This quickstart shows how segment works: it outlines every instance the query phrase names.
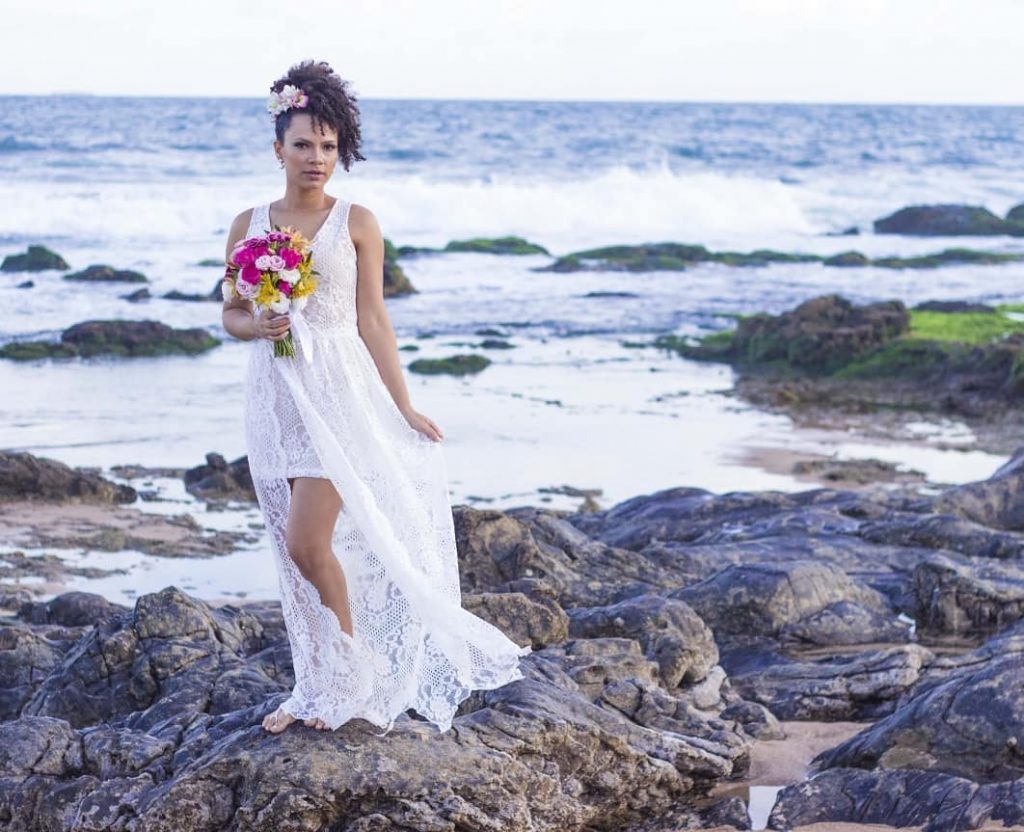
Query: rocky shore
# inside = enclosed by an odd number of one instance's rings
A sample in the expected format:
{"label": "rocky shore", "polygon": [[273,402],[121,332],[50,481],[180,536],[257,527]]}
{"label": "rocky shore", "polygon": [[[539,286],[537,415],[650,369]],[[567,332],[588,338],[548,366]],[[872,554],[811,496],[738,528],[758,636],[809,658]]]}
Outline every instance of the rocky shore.
{"label": "rocky shore", "polygon": [[[212,606],[172,586],[140,597],[130,609],[82,591],[17,603],[0,626],[0,819],[9,830],[399,830],[656,830],[749,828],[744,789],[760,747],[783,747],[795,725],[817,726],[815,772],[793,771],[770,817],[774,830],[834,822],[916,825],[931,830],[978,829],[997,820],[1024,824],[1024,769],[1016,744],[1024,732],[1024,569],[1024,450],[990,479],[929,495],[903,488],[717,494],[682,487],[634,498],[605,511],[570,513],[526,507],[502,512],[455,507],[464,605],[535,651],[523,661],[524,679],[466,699],[451,731],[441,734],[408,712],[386,739],[358,719],[327,735],[296,725],[280,736],[267,735],[258,724],[294,684],[288,642],[276,601]],[[235,480],[238,465],[211,458],[192,481]]]}
{"label": "rocky shore", "polygon": [[1008,455],[1024,441],[1019,421],[1024,401],[1024,306],[988,307],[984,305],[928,302],[909,310],[900,300],[858,306],[837,295],[811,299],[781,315],[759,314],[738,318],[735,329],[719,331],[696,340],[667,335],[656,339],[655,345],[692,359],[727,362],[737,369],[736,393],[754,404],[787,413],[799,423],[851,427],[876,436],[897,437],[903,427],[928,415],[960,419],[976,433],[975,447]]}

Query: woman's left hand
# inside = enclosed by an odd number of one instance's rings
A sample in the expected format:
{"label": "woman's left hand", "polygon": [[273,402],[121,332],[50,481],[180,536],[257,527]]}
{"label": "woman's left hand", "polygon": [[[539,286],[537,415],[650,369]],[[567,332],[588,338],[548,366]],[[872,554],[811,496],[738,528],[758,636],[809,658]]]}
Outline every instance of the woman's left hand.
{"label": "woman's left hand", "polygon": [[443,434],[440,428],[428,417],[411,408],[402,412],[410,426],[434,441],[439,441],[443,438]]}

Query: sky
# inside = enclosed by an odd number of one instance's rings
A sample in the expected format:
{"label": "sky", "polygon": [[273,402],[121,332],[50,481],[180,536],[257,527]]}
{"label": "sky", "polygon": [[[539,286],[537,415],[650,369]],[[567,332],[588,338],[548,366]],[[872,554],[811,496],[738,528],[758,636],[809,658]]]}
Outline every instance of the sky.
{"label": "sky", "polygon": [[404,98],[1024,104],[1024,0],[301,0],[271,3],[246,0],[3,0],[0,94],[80,93],[134,95],[264,96],[271,82],[304,57],[325,60],[364,98]]}

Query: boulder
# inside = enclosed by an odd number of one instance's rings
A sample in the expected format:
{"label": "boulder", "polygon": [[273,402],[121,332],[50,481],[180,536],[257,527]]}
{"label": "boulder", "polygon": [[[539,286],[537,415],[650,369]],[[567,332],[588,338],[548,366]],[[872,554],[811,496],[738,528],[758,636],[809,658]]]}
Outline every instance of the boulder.
{"label": "boulder", "polygon": [[184,482],[187,491],[195,496],[208,500],[232,500],[256,502],[256,494],[248,464],[247,456],[240,457],[229,463],[221,454],[211,452],[206,455],[206,463],[186,470],[184,474]]}
{"label": "boulder", "polygon": [[[399,254],[389,239],[385,239],[385,252],[383,280],[383,291],[385,297],[392,297],[410,294],[417,292],[397,261]],[[217,292],[220,288],[220,284],[218,283]]]}
{"label": "boulder", "polygon": [[0,347],[0,356],[17,360],[34,360],[42,358],[89,357],[100,355],[112,355],[124,357],[147,357],[176,354],[198,354],[216,346],[221,342],[202,328],[175,329],[156,321],[92,320],[73,325],[63,332],[59,343],[43,342],[13,342]]}
{"label": "boulder", "polygon": [[94,264],[83,270],[63,276],[65,280],[92,282],[117,282],[144,283],[149,281],[144,274],[135,271],[116,269],[108,265]]}
{"label": "boulder", "polygon": [[132,503],[137,497],[137,492],[129,486],[112,483],[95,473],[72,468],[58,461],[24,452],[12,452],[0,451],[0,501],[26,500],[67,501],[113,504]]}
{"label": "boulder", "polygon": [[511,639],[521,645],[529,645],[536,651],[549,645],[565,641],[568,636],[569,619],[551,593],[536,592],[529,595],[519,592],[467,594],[462,597],[462,606],[504,632]]}
{"label": "boulder", "polygon": [[417,359],[408,364],[408,370],[413,373],[432,375],[444,374],[458,376],[474,374],[484,370],[491,362],[489,358],[475,354],[459,354],[443,358],[429,359]]}
{"label": "boulder", "polygon": [[825,266],[840,267],[864,267],[871,264],[871,260],[859,251],[846,251],[826,258],[823,262]]}
{"label": "boulder", "polygon": [[993,562],[983,558],[956,560],[936,553],[915,566],[913,579],[918,609],[916,619],[919,633],[935,636],[986,636],[1000,631],[1024,617],[1024,570],[1014,562]]}
{"label": "boulder", "polygon": [[30,245],[25,253],[5,256],[0,266],[0,271],[18,272],[56,270],[67,270],[71,268],[61,256],[44,246],[38,245]]}
{"label": "boulder", "polygon": [[1010,234],[1015,235],[1024,234],[1024,227],[1000,218],[984,207],[953,204],[917,205],[903,208],[893,214],[875,221],[874,226],[875,233],[923,236],[982,236]]}

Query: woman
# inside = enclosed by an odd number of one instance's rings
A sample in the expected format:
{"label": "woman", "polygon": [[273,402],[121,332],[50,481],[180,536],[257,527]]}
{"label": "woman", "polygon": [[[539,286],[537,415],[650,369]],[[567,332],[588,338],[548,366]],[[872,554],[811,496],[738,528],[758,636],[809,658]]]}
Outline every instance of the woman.
{"label": "woman", "polygon": [[[356,99],[326,63],[306,61],[272,84],[268,109],[276,122],[274,149],[286,178],[284,195],[275,202],[242,212],[232,223],[227,244],[228,261],[238,241],[290,225],[310,240],[318,287],[303,309],[278,316],[237,297],[224,301],[223,326],[232,336],[252,342],[247,374],[245,428],[250,469],[276,560],[284,616],[297,680],[289,698],[263,720],[263,728],[277,734],[298,718],[309,726],[332,730],[356,716],[390,731],[397,717],[410,708],[446,731],[458,705],[472,690],[493,688],[522,677],[518,659],[528,653],[487,622],[462,609],[454,533],[439,426],[412,407],[400,367],[396,341],[383,301],[383,237],[374,214],[369,210],[323,192],[339,159],[346,170],[359,159],[360,129]],[[295,328],[295,357],[275,357],[273,346]]]}

